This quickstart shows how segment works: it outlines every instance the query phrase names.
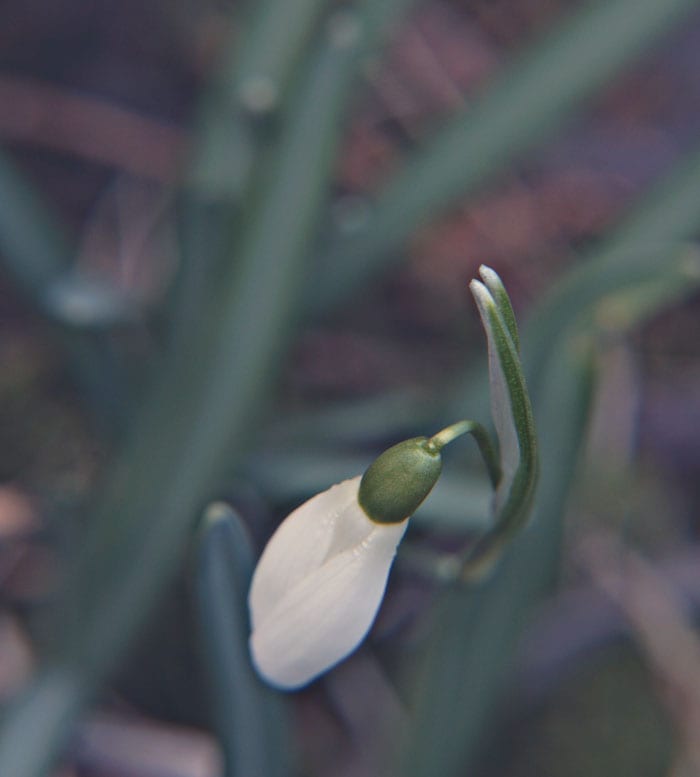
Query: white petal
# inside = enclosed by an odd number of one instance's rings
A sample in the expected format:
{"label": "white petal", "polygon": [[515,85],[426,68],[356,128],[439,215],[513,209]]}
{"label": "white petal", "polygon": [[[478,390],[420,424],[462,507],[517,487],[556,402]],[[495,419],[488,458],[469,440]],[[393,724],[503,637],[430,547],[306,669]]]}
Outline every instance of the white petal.
{"label": "white petal", "polygon": [[405,531],[407,523],[382,525],[371,522],[356,503],[343,517],[356,526],[365,525],[365,537],[358,543],[329,558],[323,565],[291,587],[255,627],[250,642],[254,662],[260,674],[272,684],[285,689],[292,689],[304,685],[348,655],[361,641],[371,626],[382,600],[390,568],[398,545]]}
{"label": "white petal", "polygon": [[[256,628],[260,621],[292,587],[309,574],[321,566],[331,552],[338,526],[353,525],[353,507],[357,505],[357,496],[361,475],[336,485],[312,498],[291,513],[280,525],[267,544],[255,570],[249,595],[249,605],[252,627]],[[364,523],[359,530],[366,533]]]}

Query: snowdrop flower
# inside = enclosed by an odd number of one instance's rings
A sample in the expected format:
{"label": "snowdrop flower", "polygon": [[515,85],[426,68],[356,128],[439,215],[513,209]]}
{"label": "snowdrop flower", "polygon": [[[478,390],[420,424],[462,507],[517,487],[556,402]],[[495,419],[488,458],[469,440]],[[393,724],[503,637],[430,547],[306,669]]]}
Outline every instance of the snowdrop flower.
{"label": "snowdrop flower", "polygon": [[294,689],[304,685],[351,653],[370,629],[383,598],[388,576],[398,545],[406,530],[409,517],[428,494],[440,474],[441,462],[439,447],[423,437],[398,444],[380,456],[364,475],[343,482],[315,496],[294,511],[283,521],[266,546],[253,576],[249,597],[252,631],[250,645],[253,661],[261,676],[279,689]]}
{"label": "snowdrop flower", "polygon": [[520,364],[517,326],[509,298],[496,272],[482,265],[479,279],[469,284],[487,335],[492,412],[499,443],[498,457],[487,430],[473,420],[458,421],[430,438],[420,437],[402,442],[386,451],[361,475],[320,493],[290,514],[275,532],[264,551],[253,576],[249,597],[252,631],[250,645],[253,661],[260,675],[277,688],[293,690],[306,684],[350,654],[369,631],[380,606],[397,547],[407,528],[409,518],[433,488],[441,472],[441,448],[463,434],[473,434],[483,456],[494,488],[493,524],[465,553],[444,559],[442,576],[463,581],[478,579],[491,569],[506,543],[528,520],[537,476],[536,440],[528,395]]}

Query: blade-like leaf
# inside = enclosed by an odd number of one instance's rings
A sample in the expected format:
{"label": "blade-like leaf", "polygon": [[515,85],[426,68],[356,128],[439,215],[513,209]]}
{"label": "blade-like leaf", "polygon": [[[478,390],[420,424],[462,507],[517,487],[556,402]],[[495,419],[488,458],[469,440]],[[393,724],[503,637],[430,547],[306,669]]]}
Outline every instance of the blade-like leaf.
{"label": "blade-like leaf", "polygon": [[538,406],[542,420],[539,426],[542,467],[542,476],[535,502],[533,523],[508,546],[494,575],[476,589],[454,588],[440,595],[432,621],[430,640],[415,683],[415,713],[398,774],[414,777],[451,776],[461,773],[477,750],[508,678],[508,671],[520,632],[533,605],[551,583],[553,564],[558,552],[562,513],[583,440],[591,394],[590,348],[564,340],[553,354],[547,383],[549,390]]}
{"label": "blade-like leaf", "polygon": [[[308,263],[307,245],[315,226],[331,171],[346,83],[354,63],[358,41],[327,35],[299,86],[298,95],[281,136],[275,169],[260,182],[261,197],[254,202],[234,260],[197,324],[169,355],[118,459],[91,518],[89,536],[83,539],[83,561],[72,580],[66,600],[57,617],[57,643],[51,665],[73,676],[78,686],[77,697],[84,702],[114,665],[175,568],[194,519],[221,471],[247,448],[254,422],[280,360],[280,352],[289,339]],[[0,773],[21,777],[38,777],[56,755],[56,748],[71,722],[63,712],[45,721],[47,734],[18,765],[14,743],[4,734],[13,730],[20,707],[10,710],[6,729],[0,730]]]}
{"label": "blade-like leaf", "polygon": [[511,303],[498,275],[489,268],[482,267],[480,273],[485,282],[472,281],[470,287],[478,308],[487,337],[489,360],[489,379],[493,419],[499,440],[499,451],[501,478],[497,485],[494,502],[495,526],[481,537],[467,555],[465,575],[480,574],[491,565],[509,539],[524,525],[529,515],[537,480],[538,468],[537,441],[528,392],[516,344],[518,335]]}
{"label": "blade-like leaf", "polygon": [[253,567],[253,553],[245,527],[236,513],[226,505],[216,503],[208,508],[200,530],[196,574],[197,601],[202,631],[204,666],[208,677],[215,723],[225,755],[226,773],[229,777],[247,774],[263,777],[282,777],[290,772],[288,744],[285,740],[283,700],[263,685],[252,670],[248,649],[249,628],[247,598]]}
{"label": "blade-like leaf", "polygon": [[696,0],[596,0],[586,3],[569,18],[517,58],[480,96],[457,115],[388,181],[368,210],[368,217],[355,232],[330,234],[323,264],[328,269],[318,284],[313,302],[317,311],[324,311],[346,299],[369,280],[397,262],[402,245],[418,227],[438,215],[457,198],[472,193],[499,174],[527,150],[542,143],[593,94],[648,47],[698,8]]}

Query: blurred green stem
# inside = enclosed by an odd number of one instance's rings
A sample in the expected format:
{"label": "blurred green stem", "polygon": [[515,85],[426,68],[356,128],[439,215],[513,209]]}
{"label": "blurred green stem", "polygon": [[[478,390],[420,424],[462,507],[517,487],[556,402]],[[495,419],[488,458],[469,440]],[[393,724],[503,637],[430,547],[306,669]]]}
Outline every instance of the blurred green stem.
{"label": "blurred green stem", "polygon": [[[632,202],[621,222],[595,246],[578,257],[572,269],[554,283],[534,308],[522,331],[525,376],[534,399],[541,384],[544,364],[556,343],[558,336],[596,303],[618,290],[657,281],[671,255],[700,230],[700,147],[680,157],[669,172],[649,190]],[[477,412],[477,404],[486,405],[486,383],[484,370],[471,369],[438,401],[432,396],[416,391],[401,391],[335,407],[326,405],[287,419],[271,428],[269,435],[294,447],[301,439],[306,446],[330,444],[329,429],[334,443],[356,444],[360,441],[379,440],[418,433],[421,427],[446,422],[465,413],[465,395],[473,398],[468,409],[470,414]]]}
{"label": "blurred green stem", "polygon": [[545,298],[535,309],[524,332],[523,349],[528,355],[527,370],[533,393],[542,380],[542,368],[559,333],[598,301],[618,291],[657,280],[671,254],[677,253],[680,244],[700,232],[700,146],[690,153],[679,158],[670,173],[636,201],[621,222],[607,238],[580,258],[575,267],[555,284]]}
{"label": "blurred green stem", "polygon": [[293,109],[289,96],[314,50],[313,40],[323,20],[329,21],[335,36],[359,34],[357,53],[343,78],[339,94],[345,100],[365,64],[374,54],[392,27],[417,0],[362,0],[355,8],[335,13],[328,0],[266,0],[251,5],[246,24],[226,53],[220,69],[202,103],[187,190],[181,198],[180,216],[183,260],[170,305],[174,340],[178,340],[196,321],[201,307],[220,282],[220,276],[231,260],[231,243],[237,232],[243,229],[247,214],[243,205],[251,195],[250,186],[258,180],[262,167],[275,164],[273,151],[288,111]]}
{"label": "blurred green stem", "polygon": [[[194,520],[221,472],[248,450],[251,431],[292,332],[299,298],[307,277],[310,242],[331,173],[346,82],[356,56],[359,37],[340,38],[326,34],[302,81],[277,149],[277,160],[265,179],[228,271],[194,328],[183,338],[180,350],[172,351],[147,402],[132,423],[131,434],[96,506],[82,550],[82,559],[56,623],[59,638],[47,665],[71,677],[70,694],[79,700],[68,717],[58,706],[46,710],[46,735],[31,748],[18,753],[18,743],[12,735],[25,702],[19,700],[0,734],[0,774],[16,777],[40,777],[56,756],[56,751],[78,710],[114,666],[174,570]],[[45,675],[40,675],[28,692],[40,694]]]}
{"label": "blurred green stem", "polygon": [[0,150],[0,260],[3,270],[36,313],[56,325],[57,339],[67,355],[76,378],[101,429],[112,434],[122,427],[131,392],[125,371],[115,356],[114,343],[105,327],[75,324],[52,303],[52,295],[60,283],[69,278],[74,257],[74,247],[62,223],[24,177],[8,155]]}
{"label": "blurred green stem", "polygon": [[429,444],[437,451],[441,451],[443,447],[464,434],[470,434],[476,442],[487,469],[492,486],[496,488],[501,477],[501,467],[491,437],[483,425],[471,420],[463,420],[447,427],[429,438]]}
{"label": "blurred green stem", "polygon": [[195,574],[204,668],[208,679],[214,720],[224,752],[226,777],[253,775],[257,777],[285,777],[291,770],[290,755],[283,724],[283,698],[264,685],[254,672],[249,656],[248,641],[250,632],[247,603],[247,596],[254,565],[253,550],[243,522],[231,507],[216,502],[207,508],[200,527]]}
{"label": "blurred green stem", "polygon": [[533,523],[507,547],[495,574],[479,587],[466,589],[455,586],[441,594],[432,614],[427,649],[413,684],[415,692],[414,716],[397,773],[404,777],[453,777],[464,772],[478,748],[509,676],[508,671],[519,635],[534,605],[552,583],[562,528],[562,515],[584,441],[593,389],[592,339],[579,337],[560,339],[547,362],[546,390],[536,404],[540,442],[542,474],[535,502]]}
{"label": "blurred green stem", "polygon": [[366,220],[352,232],[338,228],[328,236],[328,246],[324,253],[324,272],[313,299],[314,310],[321,313],[347,299],[369,280],[384,272],[400,258],[400,248],[418,227],[433,219],[458,199],[470,194],[503,172],[523,153],[548,139],[565,119],[570,119],[586,100],[640,54],[699,7],[696,0],[597,0],[585,4],[541,40],[537,41],[500,73],[492,84],[436,134],[387,182],[374,201],[368,204]]}
{"label": "blurred green stem", "polygon": [[[700,151],[678,163],[673,172],[633,209],[618,229],[559,283],[536,313],[522,341],[540,439],[541,473],[532,526],[509,546],[495,576],[473,592],[454,590],[442,596],[437,608],[432,635],[417,685],[416,716],[405,754],[405,767],[398,773],[412,777],[425,777],[437,773],[450,777],[469,768],[496,709],[521,632],[533,607],[553,583],[561,540],[566,497],[576,474],[576,463],[584,442],[593,386],[593,351],[597,321],[593,308],[600,301],[656,281],[664,284],[669,273],[677,277],[680,268],[667,266],[670,251],[682,266],[684,258],[677,255],[678,244],[700,228]],[[687,286],[699,284],[697,275],[687,276]],[[663,304],[664,294],[653,298]]]}
{"label": "blurred green stem", "polygon": [[35,299],[38,292],[44,290],[66,270],[73,254],[70,242],[62,226],[39,198],[8,156],[0,151],[0,249],[5,269],[11,276],[15,284],[30,298]]}

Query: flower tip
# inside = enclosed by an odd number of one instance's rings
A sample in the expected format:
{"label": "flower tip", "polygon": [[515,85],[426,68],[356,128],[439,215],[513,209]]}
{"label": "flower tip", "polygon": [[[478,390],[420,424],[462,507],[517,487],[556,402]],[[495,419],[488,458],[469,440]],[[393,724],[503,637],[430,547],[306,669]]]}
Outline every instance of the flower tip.
{"label": "flower tip", "polygon": [[264,654],[265,648],[258,645],[257,632],[251,634],[249,641],[249,649],[253,666],[259,677],[269,686],[279,691],[288,692],[299,690],[314,681],[323,671],[313,673],[307,672],[302,676],[290,673],[288,669],[279,663],[272,662]]}
{"label": "flower tip", "polygon": [[493,303],[493,297],[485,284],[481,281],[477,279],[474,279],[468,284],[475,301],[481,310],[485,308]]}
{"label": "flower tip", "polygon": [[486,284],[488,286],[493,283],[501,283],[500,276],[490,267],[486,265],[482,264],[479,268],[479,274],[482,279]]}

